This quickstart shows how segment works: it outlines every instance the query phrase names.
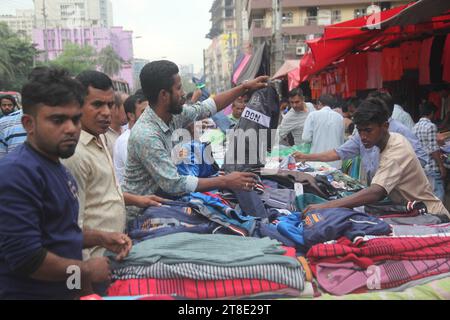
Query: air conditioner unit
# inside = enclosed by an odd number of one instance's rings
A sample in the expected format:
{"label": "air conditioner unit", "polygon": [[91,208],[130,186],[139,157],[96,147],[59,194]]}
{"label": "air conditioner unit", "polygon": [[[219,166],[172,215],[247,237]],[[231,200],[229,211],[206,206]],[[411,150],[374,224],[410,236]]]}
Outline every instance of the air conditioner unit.
{"label": "air conditioner unit", "polygon": [[298,47],[296,47],[296,55],[305,55],[306,53],[306,47],[302,46]]}

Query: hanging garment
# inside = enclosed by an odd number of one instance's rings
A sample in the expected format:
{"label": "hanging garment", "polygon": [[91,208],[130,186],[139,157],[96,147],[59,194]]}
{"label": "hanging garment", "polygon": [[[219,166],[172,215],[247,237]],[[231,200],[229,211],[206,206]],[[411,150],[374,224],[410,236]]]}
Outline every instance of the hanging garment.
{"label": "hanging garment", "polygon": [[420,53],[419,72],[419,84],[422,85],[428,85],[431,83],[430,78],[430,66],[431,48],[433,44],[433,37],[426,39],[422,42],[422,44]]}
{"label": "hanging garment", "polygon": [[381,89],[383,86],[383,78],[381,73],[382,67],[382,53],[380,52],[371,52],[367,54],[368,70],[368,72],[367,89]]}
{"label": "hanging garment", "polygon": [[421,42],[417,41],[409,41],[401,44],[400,47],[401,52],[402,56],[402,61],[404,69],[415,70],[419,68],[419,64],[421,47]]}
{"label": "hanging garment", "polygon": [[403,66],[402,59],[401,49],[397,47],[398,48],[387,48],[383,49],[382,54],[382,71],[383,81],[396,81],[401,80],[404,70]]}
{"label": "hanging garment", "polygon": [[271,152],[272,142],[275,137],[272,137],[272,130],[277,129],[280,115],[279,100],[278,94],[275,88],[269,86],[254,93],[250,101],[247,105],[237,126],[235,127],[233,136],[229,138],[229,146],[225,155],[224,171],[228,172],[241,171],[248,171],[254,168],[262,168],[265,164],[265,158],[267,151]]}
{"label": "hanging garment", "polygon": [[[431,48],[430,61],[430,78],[431,84],[436,84],[442,82],[443,72],[443,68],[442,63],[445,43],[446,41],[446,35],[438,35],[434,37],[433,43]],[[439,114],[440,117],[440,111]]]}
{"label": "hanging garment", "polygon": [[450,83],[450,35],[447,35],[443,53],[443,62],[442,60],[443,68],[443,81]]}

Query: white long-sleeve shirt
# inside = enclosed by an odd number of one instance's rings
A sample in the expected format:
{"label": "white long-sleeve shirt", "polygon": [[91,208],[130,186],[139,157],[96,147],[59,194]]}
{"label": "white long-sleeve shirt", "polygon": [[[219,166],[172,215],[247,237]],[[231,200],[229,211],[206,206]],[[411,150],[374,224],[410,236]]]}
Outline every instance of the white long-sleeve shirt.
{"label": "white long-sleeve shirt", "polygon": [[[336,149],[345,143],[345,130],[343,118],[341,115],[334,111],[329,107],[325,107],[318,111],[310,113],[305,123],[302,140],[308,143],[312,143],[311,153],[320,153]],[[339,170],[342,166],[342,161],[328,163]]]}

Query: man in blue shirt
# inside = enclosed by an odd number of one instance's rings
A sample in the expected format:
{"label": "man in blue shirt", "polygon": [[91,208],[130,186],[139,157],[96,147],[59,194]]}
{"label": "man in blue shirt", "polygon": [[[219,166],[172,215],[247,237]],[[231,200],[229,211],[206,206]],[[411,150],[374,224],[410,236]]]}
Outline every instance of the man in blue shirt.
{"label": "man in blue shirt", "polygon": [[92,285],[110,281],[109,261],[105,258],[98,258],[82,262],[82,251],[83,247],[102,246],[118,254],[117,259],[121,259],[128,254],[131,246],[126,240],[126,236],[121,234],[111,234],[90,230],[83,232],[78,226],[78,188],[74,179],[58,159],[72,156],[78,143],[81,127],[81,107],[86,92],[79,82],[72,79],[66,71],[45,68],[41,68],[30,76],[30,82],[22,89],[24,113],[22,120],[23,125],[28,134],[26,143],[0,161],[0,230],[0,299],[71,299],[93,292]]}
{"label": "man in blue shirt", "polygon": [[[356,133],[344,144],[336,149],[318,154],[312,154],[308,155],[300,153],[295,153],[294,156],[298,162],[305,161],[315,161],[328,162],[342,160],[348,160],[360,155],[361,157],[362,164],[367,173],[367,178],[369,185],[378,170],[380,159],[380,149],[376,146],[369,149],[363,146],[359,133]],[[369,97],[380,99],[382,100],[388,109],[390,118],[389,121],[389,132],[394,133],[398,133],[405,137],[411,144],[423,168],[431,161],[429,156],[422,147],[418,139],[413,132],[396,120],[392,119],[392,116],[394,105],[392,98],[388,93],[380,92],[375,92]]]}
{"label": "man in blue shirt", "polygon": [[6,155],[25,142],[27,134],[25,130],[22,125],[21,121],[23,114],[22,110],[19,110],[8,115],[0,119],[0,159],[6,156]]}

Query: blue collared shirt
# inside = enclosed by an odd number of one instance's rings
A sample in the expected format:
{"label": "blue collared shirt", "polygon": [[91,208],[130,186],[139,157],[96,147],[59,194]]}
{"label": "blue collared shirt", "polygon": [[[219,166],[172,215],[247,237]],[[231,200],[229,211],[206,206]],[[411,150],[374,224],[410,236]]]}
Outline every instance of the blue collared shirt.
{"label": "blue collared shirt", "polygon": [[23,127],[21,121],[23,114],[22,110],[20,110],[3,117],[0,120],[0,159],[6,156],[7,154],[12,152],[16,148],[21,145],[26,141],[27,137],[27,133]]}
{"label": "blue collared shirt", "polygon": [[[380,157],[380,150],[376,146],[370,149],[365,148],[358,133],[357,133],[349,139],[344,145],[336,149],[336,151],[342,160],[347,160],[357,156],[361,156],[362,163],[367,173],[369,181],[371,181],[379,167]],[[429,163],[430,157],[422,147],[418,139],[412,131],[396,120],[390,119],[390,126],[389,131],[392,133],[398,133],[404,136],[411,144],[423,168]]]}

